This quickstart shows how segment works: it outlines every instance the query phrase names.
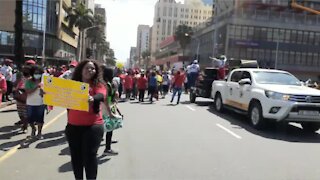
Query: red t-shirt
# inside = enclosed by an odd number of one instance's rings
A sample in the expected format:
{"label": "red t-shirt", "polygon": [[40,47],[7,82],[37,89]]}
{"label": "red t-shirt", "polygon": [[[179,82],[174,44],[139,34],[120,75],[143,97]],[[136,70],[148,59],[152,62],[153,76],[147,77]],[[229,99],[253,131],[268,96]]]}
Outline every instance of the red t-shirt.
{"label": "red t-shirt", "polygon": [[131,75],[126,75],[124,82],[124,85],[125,89],[132,89],[133,87],[133,79]]}
{"label": "red t-shirt", "polygon": [[[69,110],[68,113],[68,123],[73,125],[82,126],[90,126],[96,124],[103,124],[103,122],[101,110],[99,114],[95,114],[92,106],[89,106],[89,112],[83,111],[73,110]],[[99,84],[96,86],[94,86],[90,84],[90,87],[89,92],[90,96],[93,96],[100,93],[104,95],[105,98],[106,96],[106,89],[104,85],[100,84]]]}
{"label": "red t-shirt", "polygon": [[148,81],[146,77],[140,77],[138,80],[137,84],[137,88],[140,89],[146,89],[147,85],[147,81]]}
{"label": "red t-shirt", "polygon": [[174,77],[174,83],[173,81],[174,87],[178,88],[182,88],[183,85],[185,80],[185,76],[182,72],[179,76],[177,73]]}
{"label": "red t-shirt", "polygon": [[0,95],[0,104],[1,106],[2,98],[2,94],[4,94],[7,90],[7,85],[5,77],[1,74],[0,75],[0,90],[1,88]]}

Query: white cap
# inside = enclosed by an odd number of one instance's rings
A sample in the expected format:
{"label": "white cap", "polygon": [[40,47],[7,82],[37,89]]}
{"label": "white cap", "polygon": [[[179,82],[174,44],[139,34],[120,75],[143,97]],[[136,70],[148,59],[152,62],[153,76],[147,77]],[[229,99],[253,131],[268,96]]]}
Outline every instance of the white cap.
{"label": "white cap", "polygon": [[197,64],[198,62],[198,60],[194,60],[193,63],[193,64]]}

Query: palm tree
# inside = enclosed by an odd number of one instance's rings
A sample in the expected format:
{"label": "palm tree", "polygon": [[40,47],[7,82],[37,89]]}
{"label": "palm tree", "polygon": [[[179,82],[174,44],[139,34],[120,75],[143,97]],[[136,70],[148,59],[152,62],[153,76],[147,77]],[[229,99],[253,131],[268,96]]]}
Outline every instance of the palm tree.
{"label": "palm tree", "polygon": [[175,35],[177,39],[178,40],[183,52],[182,54],[184,57],[184,52],[186,47],[191,41],[191,36],[193,33],[192,28],[186,25],[179,25],[176,30],[175,33]]}
{"label": "palm tree", "polygon": [[145,50],[147,51],[142,52],[142,58],[147,61],[146,62],[145,64],[148,69],[150,57],[151,54],[149,50]]}
{"label": "palm tree", "polygon": [[16,3],[15,16],[15,26],[14,24],[15,32],[15,43],[14,47],[15,61],[19,69],[20,69],[22,65],[24,62],[24,58],[23,39],[23,13],[22,8],[23,10],[23,5],[22,0],[16,0],[15,3]]}
{"label": "palm tree", "polygon": [[[103,27],[105,27],[105,20],[103,16],[99,14],[95,14],[94,18],[94,22],[93,26],[94,28],[89,29],[87,32],[87,37],[89,37],[91,41],[91,46],[93,47],[94,44],[96,44],[96,53],[99,54],[104,54],[100,52],[103,50],[101,49],[105,46],[106,42],[106,39],[104,29]],[[100,55],[96,56],[99,57],[99,56]]]}
{"label": "palm tree", "polygon": [[106,55],[106,59],[104,60],[106,60],[106,64],[111,66],[115,66],[116,64],[116,58],[114,57],[114,53],[113,49],[109,48],[106,54],[104,55]]}
{"label": "palm tree", "polygon": [[91,9],[87,9],[83,3],[80,3],[73,7],[68,8],[67,12],[68,14],[65,18],[65,20],[69,22],[69,26],[70,28],[77,27],[79,30],[78,51],[79,49],[78,54],[79,60],[81,60],[81,53],[83,46],[83,42],[84,32],[86,29],[87,28],[92,27],[94,21],[93,17],[93,13]]}

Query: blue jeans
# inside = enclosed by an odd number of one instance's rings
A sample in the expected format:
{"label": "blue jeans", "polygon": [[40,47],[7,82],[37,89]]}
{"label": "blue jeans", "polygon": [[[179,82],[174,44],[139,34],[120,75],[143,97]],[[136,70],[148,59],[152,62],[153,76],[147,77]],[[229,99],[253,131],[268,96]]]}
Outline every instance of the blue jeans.
{"label": "blue jeans", "polygon": [[176,94],[177,93],[178,93],[178,97],[177,104],[179,104],[181,95],[182,93],[182,88],[177,88],[176,86],[173,90],[173,93],[171,101],[172,103]]}

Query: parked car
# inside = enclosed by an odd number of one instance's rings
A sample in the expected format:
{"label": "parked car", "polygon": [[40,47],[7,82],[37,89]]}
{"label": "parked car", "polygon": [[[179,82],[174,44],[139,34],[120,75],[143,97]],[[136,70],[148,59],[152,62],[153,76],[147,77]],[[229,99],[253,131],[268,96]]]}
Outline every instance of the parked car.
{"label": "parked car", "polygon": [[295,122],[300,123],[305,131],[313,132],[319,130],[320,126],[320,91],[316,89],[303,86],[297,78],[291,74],[285,71],[251,68],[253,69],[236,69],[232,71],[228,77],[227,81],[214,81],[212,84],[212,90],[211,92],[215,102],[214,105],[217,111],[222,112],[226,107],[234,111],[248,115],[248,116],[253,127],[257,129],[263,129],[270,119],[279,122]]}

